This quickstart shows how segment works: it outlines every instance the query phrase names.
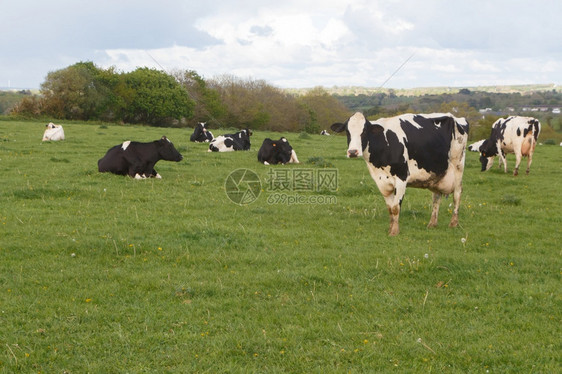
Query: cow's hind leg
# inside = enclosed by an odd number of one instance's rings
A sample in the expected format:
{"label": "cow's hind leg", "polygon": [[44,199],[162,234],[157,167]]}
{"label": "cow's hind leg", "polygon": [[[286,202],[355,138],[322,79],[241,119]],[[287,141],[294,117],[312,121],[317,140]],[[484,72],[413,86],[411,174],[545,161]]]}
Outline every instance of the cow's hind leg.
{"label": "cow's hind leg", "polygon": [[528,155],[528,159],[527,164],[526,174],[529,174],[530,170],[530,168],[532,161],[532,153]]}
{"label": "cow's hind leg", "polygon": [[438,192],[433,192],[433,199],[432,212],[430,220],[427,227],[429,228],[437,226],[438,220],[439,209],[442,196],[442,194]]}
{"label": "cow's hind leg", "polygon": [[513,173],[514,176],[517,176],[518,174],[518,170],[521,162],[522,156],[521,152],[519,151],[518,153],[517,151],[515,152],[516,160],[515,167]]}
{"label": "cow's hind leg", "polygon": [[530,168],[532,161],[533,152],[531,151],[528,155],[527,165],[526,174],[529,174],[530,170]]}

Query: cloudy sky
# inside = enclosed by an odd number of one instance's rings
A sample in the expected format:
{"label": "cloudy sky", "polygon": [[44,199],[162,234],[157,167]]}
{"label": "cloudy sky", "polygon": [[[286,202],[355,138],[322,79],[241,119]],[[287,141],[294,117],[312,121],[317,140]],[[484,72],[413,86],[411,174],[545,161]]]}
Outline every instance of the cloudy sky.
{"label": "cloudy sky", "polygon": [[168,70],[194,70],[206,79],[226,74],[243,78],[260,79],[281,88],[355,86],[401,88],[443,86],[466,86],[547,83],[562,84],[562,2],[557,0],[395,0],[158,0],[44,0],[2,1],[0,8],[0,87],[38,88],[49,72],[64,68],[80,61],[91,61],[103,69],[112,66],[123,72],[145,67]]}

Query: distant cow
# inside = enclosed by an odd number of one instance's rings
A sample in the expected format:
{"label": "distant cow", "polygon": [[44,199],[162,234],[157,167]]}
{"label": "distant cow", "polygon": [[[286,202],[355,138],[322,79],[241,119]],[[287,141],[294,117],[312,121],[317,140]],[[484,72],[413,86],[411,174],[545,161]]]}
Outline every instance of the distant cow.
{"label": "distant cow", "polygon": [[249,150],[251,146],[250,139],[252,133],[249,129],[245,129],[233,134],[227,134],[219,136],[211,141],[209,148],[209,152],[226,152],[242,150]]}
{"label": "distant cow", "polygon": [[522,156],[528,156],[526,174],[529,174],[532,158],[541,129],[541,124],[537,119],[530,117],[511,116],[505,119],[500,118],[493,124],[490,137],[484,140],[478,149],[480,152],[480,161],[482,165],[481,171],[489,170],[493,164],[494,157],[499,155],[500,161],[504,167],[504,172],[507,172],[507,168],[506,153],[514,153],[517,161],[512,175],[517,176]]}
{"label": "distant cow", "polygon": [[476,152],[480,152],[480,147],[483,143],[486,140],[484,139],[483,139],[469,145],[468,147],[469,151]]}
{"label": "distant cow", "polygon": [[53,141],[64,140],[65,138],[64,131],[62,125],[57,125],[51,122],[52,123],[47,124],[44,133],[42,141]]}
{"label": "distant cow", "polygon": [[155,171],[154,166],[159,160],[173,161],[180,162],[184,157],[178,152],[170,140],[164,136],[159,140],[146,143],[128,141],[110,148],[107,152],[105,156],[98,161],[98,168],[99,172],[109,172],[120,175],[128,175],[136,179],[140,179],[152,177],[157,178],[161,178],[160,174]]}
{"label": "distant cow", "polygon": [[433,208],[428,227],[437,226],[439,207],[442,194],[453,194],[454,208],[449,227],[458,226],[458,214],[462,189],[462,178],[464,169],[465,149],[468,136],[469,125],[464,118],[456,118],[450,114],[406,114],[390,118],[382,118],[372,122],[367,121],[362,113],[357,112],[344,123],[336,123],[331,126],[332,130],[338,132],[346,130],[348,143],[347,157],[364,156],[370,174],[384,198],[390,215],[389,235],[393,236],[399,234],[399,216],[402,202],[407,186],[429,189],[433,194]]}
{"label": "distant cow", "polygon": [[191,143],[192,142],[211,142],[214,138],[212,133],[208,130],[205,127],[206,123],[204,122],[200,122],[195,126],[194,131],[190,138]]}
{"label": "distant cow", "polygon": [[326,130],[322,130],[320,134],[321,135],[329,136],[330,135]]}
{"label": "distant cow", "polygon": [[266,165],[274,164],[299,163],[296,153],[289,143],[285,137],[281,137],[279,140],[275,141],[268,138],[264,139],[263,143],[258,152],[258,161]]}

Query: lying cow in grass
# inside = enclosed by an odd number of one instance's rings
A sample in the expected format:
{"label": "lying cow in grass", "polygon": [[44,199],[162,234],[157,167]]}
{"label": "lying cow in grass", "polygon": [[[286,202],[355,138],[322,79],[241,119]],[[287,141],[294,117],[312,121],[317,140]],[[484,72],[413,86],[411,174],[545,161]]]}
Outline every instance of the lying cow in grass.
{"label": "lying cow in grass", "polygon": [[155,171],[154,166],[159,160],[173,161],[178,162],[184,158],[176,149],[169,139],[164,136],[159,140],[146,143],[128,141],[110,148],[107,152],[105,156],[98,161],[98,168],[99,172],[109,172],[120,175],[128,175],[136,179],[152,178],[161,178],[160,174]]}
{"label": "lying cow in grass", "polygon": [[243,150],[250,150],[251,145],[250,141],[250,137],[252,134],[251,130],[245,129],[233,134],[227,134],[219,136],[212,140],[209,146],[209,152],[227,152]]}
{"label": "lying cow in grass", "polygon": [[335,123],[330,128],[336,132],[347,131],[347,157],[355,157],[362,156],[367,164],[368,171],[384,198],[390,215],[389,235],[393,236],[399,234],[399,218],[402,202],[407,186],[428,189],[433,193],[433,208],[428,227],[432,227],[437,225],[440,202],[443,194],[452,194],[454,205],[452,217],[449,226],[455,228],[458,224],[458,214],[462,189],[462,181],[469,126],[464,118],[456,118],[450,114],[406,114],[390,118],[383,118],[370,122],[365,119],[364,115],[358,112],[351,117],[344,123]]}
{"label": "lying cow in grass", "polygon": [[64,140],[65,136],[64,131],[62,125],[57,125],[51,122],[52,123],[50,123],[46,125],[46,129],[43,136],[42,141],[53,141]]}
{"label": "lying cow in grass", "polygon": [[264,165],[277,164],[295,163],[299,163],[296,153],[289,143],[287,139],[282,136],[278,141],[274,141],[269,138],[264,139],[261,147],[258,152],[258,161]]}
{"label": "lying cow in grass", "polygon": [[213,135],[210,131],[205,128],[206,123],[202,122],[200,122],[195,126],[194,131],[190,138],[191,143],[192,142],[210,142],[214,139]]}

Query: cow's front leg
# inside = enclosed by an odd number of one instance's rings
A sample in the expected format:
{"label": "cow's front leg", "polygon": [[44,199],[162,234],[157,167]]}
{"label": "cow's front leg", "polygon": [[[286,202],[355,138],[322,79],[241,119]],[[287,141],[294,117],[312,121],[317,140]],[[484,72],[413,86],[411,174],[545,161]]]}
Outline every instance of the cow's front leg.
{"label": "cow's front leg", "polygon": [[399,234],[399,219],[401,207],[402,200],[404,196],[406,187],[406,183],[401,181],[397,183],[396,182],[394,192],[385,197],[386,204],[389,212],[390,218],[389,236],[395,236]]}
{"label": "cow's front leg", "polygon": [[460,205],[461,196],[462,192],[462,180],[459,179],[461,178],[457,178],[458,181],[453,193],[453,199],[454,207],[450,223],[449,222],[449,227],[457,227],[459,221],[458,217]]}
{"label": "cow's front leg", "polygon": [[153,168],[150,176],[156,178],[156,179],[160,179],[162,178],[160,174],[154,169]]}
{"label": "cow's front leg", "polygon": [[393,200],[392,198],[392,202],[387,201],[387,207],[389,212],[390,220],[390,224],[388,234],[390,236],[395,236],[399,234],[399,221],[400,209],[400,205],[393,205],[394,198]]}
{"label": "cow's front leg", "polygon": [[140,165],[136,164],[129,166],[128,175],[133,178],[136,179],[142,179],[146,178],[146,176],[144,172],[144,168]]}
{"label": "cow's front leg", "polygon": [[427,227],[429,228],[436,227],[438,222],[438,217],[440,204],[442,196],[442,194],[438,192],[433,192],[433,200],[431,217]]}
{"label": "cow's front leg", "polygon": [[507,164],[506,157],[503,151],[500,150],[499,154],[500,162],[500,168],[502,162],[504,167],[504,172],[507,173]]}

